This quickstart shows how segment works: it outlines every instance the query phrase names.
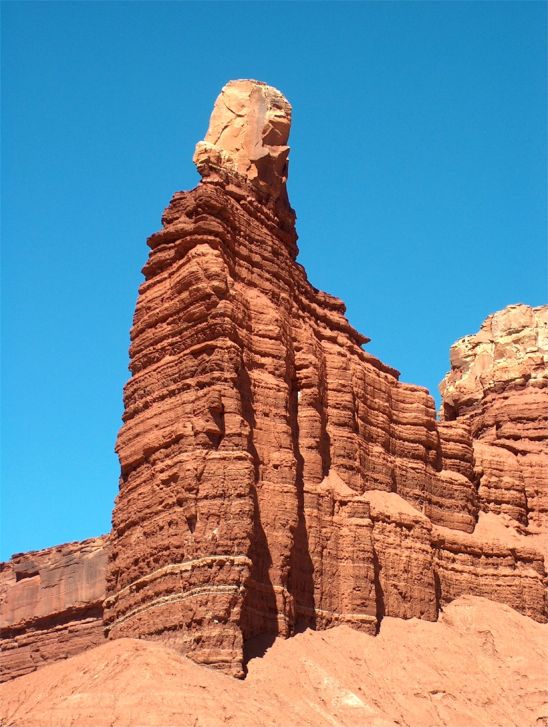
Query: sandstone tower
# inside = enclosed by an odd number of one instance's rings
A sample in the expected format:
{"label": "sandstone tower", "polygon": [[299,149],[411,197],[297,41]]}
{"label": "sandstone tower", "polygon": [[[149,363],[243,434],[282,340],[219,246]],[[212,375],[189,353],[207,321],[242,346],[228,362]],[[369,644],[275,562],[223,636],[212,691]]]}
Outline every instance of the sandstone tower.
{"label": "sandstone tower", "polygon": [[[131,380],[126,384],[124,422],[116,446],[121,464],[120,493],[114,510],[104,618],[109,637],[134,636],[167,640],[196,660],[242,676],[246,652],[258,637],[288,635],[307,626],[322,628],[343,622],[374,634],[384,614],[435,620],[441,603],[463,592],[482,588],[538,619],[544,619],[542,557],[518,551],[482,553],[473,536],[482,504],[471,434],[471,416],[460,417],[453,403],[443,424],[436,422],[433,398],[423,388],[398,382],[398,373],[366,352],[361,346],[369,340],[349,326],[342,301],[315,289],[298,263],[294,214],[286,196],[291,106],[279,91],[255,80],[228,82],[216,101],[207,135],[197,146],[194,160],[203,179],[195,190],[175,194],[163,217],[163,229],[149,238],[150,256],[145,266],[131,334]],[[481,567],[494,558],[508,576],[495,585]],[[539,499],[527,502],[541,517]],[[521,523],[527,505],[519,498]]]}

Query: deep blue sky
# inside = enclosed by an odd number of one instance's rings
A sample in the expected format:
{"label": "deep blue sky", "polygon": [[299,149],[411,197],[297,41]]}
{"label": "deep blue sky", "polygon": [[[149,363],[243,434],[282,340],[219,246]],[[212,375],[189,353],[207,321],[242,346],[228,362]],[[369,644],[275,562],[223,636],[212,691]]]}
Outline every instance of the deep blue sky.
{"label": "deep blue sky", "polygon": [[402,371],[402,379],[428,386],[434,393],[448,366],[448,348],[456,338],[476,330],[486,315],[513,302],[545,302],[546,238],[546,4],[533,2],[275,3],[196,3],[23,2],[2,4],[3,362],[2,520],[0,557],[107,532],[119,469],[113,448],[122,410],[122,386],[127,378],[128,336],[142,266],[147,257],[146,237],[159,228],[161,213],[175,190],[192,188],[198,180],[191,159],[195,142],[203,137],[215,96],[229,78],[259,78],[281,89],[294,106],[289,190],[298,218],[300,257],[313,284],[346,300],[350,322],[373,339],[369,350]]}

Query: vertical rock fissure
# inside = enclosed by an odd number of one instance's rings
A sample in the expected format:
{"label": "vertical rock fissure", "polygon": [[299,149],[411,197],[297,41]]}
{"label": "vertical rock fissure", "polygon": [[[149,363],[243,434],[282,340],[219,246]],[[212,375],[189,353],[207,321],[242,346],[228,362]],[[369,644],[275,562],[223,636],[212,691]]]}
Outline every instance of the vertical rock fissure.
{"label": "vertical rock fissure", "polygon": [[328,411],[327,378],[327,367],[324,354],[319,344],[317,347],[317,355],[319,363],[318,380],[318,404],[320,419],[320,434],[319,449],[322,462],[322,477],[327,477],[331,468],[331,442],[328,430]]}
{"label": "vertical rock fissure", "polygon": [[[274,588],[269,576],[269,571],[272,561],[265,532],[261,522],[261,516],[257,491],[257,487],[260,481],[260,459],[254,441],[255,422],[253,389],[251,379],[247,368],[242,360],[238,374],[238,386],[240,394],[243,418],[248,427],[247,448],[252,458],[254,471],[254,480],[251,490],[253,505],[253,518],[251,540],[248,553],[251,563],[249,576],[245,584],[240,625],[244,642],[243,664],[245,671],[248,660],[261,654],[262,649],[267,647],[263,639],[258,639],[265,631],[265,613],[276,613],[276,601]],[[273,639],[277,633],[277,628],[266,629],[271,632]]]}
{"label": "vertical rock fissure", "polygon": [[307,627],[316,628],[316,621],[313,568],[306,522],[305,503],[304,461],[300,446],[299,405],[299,394],[301,386],[299,381],[296,366],[294,348],[292,342],[288,348],[288,364],[287,369],[289,392],[289,418],[291,430],[293,453],[295,461],[295,483],[297,503],[297,524],[294,530],[289,560],[288,589],[294,604],[294,610],[292,630],[299,631]]}
{"label": "vertical rock fissure", "polygon": [[375,593],[376,615],[377,622],[376,623],[376,633],[379,633],[383,619],[385,615],[385,605],[384,592],[381,581],[381,567],[376,549],[373,547],[373,563],[374,581]]}

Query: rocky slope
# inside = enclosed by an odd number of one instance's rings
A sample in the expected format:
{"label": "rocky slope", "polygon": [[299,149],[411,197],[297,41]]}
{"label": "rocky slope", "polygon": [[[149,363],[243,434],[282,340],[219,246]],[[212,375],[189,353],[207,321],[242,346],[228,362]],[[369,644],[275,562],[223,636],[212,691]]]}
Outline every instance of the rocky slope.
{"label": "rocky slope", "polygon": [[6,727],[96,727],[100,725],[154,727],[220,727],[226,725],[258,727],[388,726],[439,727],[539,727],[548,724],[545,670],[547,656],[546,625],[541,625],[501,604],[469,597],[452,602],[441,614],[438,622],[384,618],[377,638],[343,626],[322,632],[307,631],[289,640],[278,639],[262,658],[251,659],[245,682],[199,666],[160,643],[122,638],[0,686],[0,723]]}

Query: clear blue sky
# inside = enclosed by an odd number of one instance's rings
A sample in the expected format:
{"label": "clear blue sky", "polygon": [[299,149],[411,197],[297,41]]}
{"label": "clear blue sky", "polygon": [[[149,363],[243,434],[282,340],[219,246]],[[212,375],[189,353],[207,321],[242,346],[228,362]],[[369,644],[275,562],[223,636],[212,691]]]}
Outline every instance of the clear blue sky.
{"label": "clear blue sky", "polygon": [[486,315],[515,301],[538,305],[545,301],[546,247],[546,4],[533,2],[217,3],[10,2],[2,4],[3,362],[1,559],[15,553],[108,532],[119,467],[113,449],[122,411],[122,387],[128,376],[128,335],[142,267],[147,257],[146,237],[159,228],[161,213],[175,190],[192,188],[198,180],[191,161],[194,145],[204,135],[214,99],[226,80],[248,76],[281,88],[294,106],[289,191],[298,219],[300,258],[313,284],[346,300],[350,323],[373,339],[368,350],[402,371],[402,379],[427,386],[434,393],[448,366],[448,346],[459,337],[476,330]]}

